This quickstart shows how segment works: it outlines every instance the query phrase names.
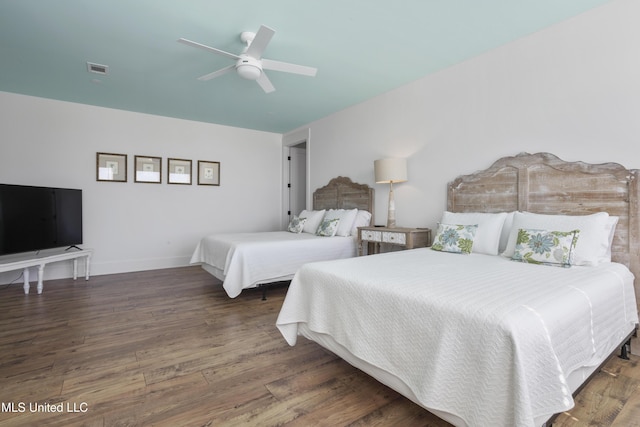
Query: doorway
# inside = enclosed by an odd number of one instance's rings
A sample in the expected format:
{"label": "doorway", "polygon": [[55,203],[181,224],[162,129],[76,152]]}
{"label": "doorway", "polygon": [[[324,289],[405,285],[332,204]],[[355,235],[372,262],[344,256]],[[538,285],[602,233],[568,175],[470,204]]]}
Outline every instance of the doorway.
{"label": "doorway", "polygon": [[306,201],[307,197],[306,190],[306,162],[307,158],[306,141],[289,147],[289,181],[288,185],[289,193],[289,220],[294,215],[298,215],[302,210],[306,208]]}
{"label": "doorway", "polygon": [[283,179],[282,208],[282,229],[285,229],[293,216],[299,214],[302,210],[311,208],[311,196],[309,188],[309,183],[310,169],[309,165],[310,145],[310,129],[303,129],[298,131],[288,134],[283,137],[283,165],[282,175]]}

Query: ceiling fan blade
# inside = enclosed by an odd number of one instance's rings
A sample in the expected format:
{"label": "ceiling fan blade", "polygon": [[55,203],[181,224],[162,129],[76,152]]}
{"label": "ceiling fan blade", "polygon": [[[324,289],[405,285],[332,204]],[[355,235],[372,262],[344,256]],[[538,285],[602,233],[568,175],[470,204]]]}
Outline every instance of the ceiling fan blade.
{"label": "ceiling fan blade", "polygon": [[316,68],[294,64],[278,61],[266,59],[261,60],[263,70],[264,69],[290,73],[314,77],[317,72]]}
{"label": "ceiling fan blade", "polygon": [[275,89],[275,88],[267,76],[263,71],[256,81],[264,91],[266,93],[270,93],[276,90]]}
{"label": "ceiling fan blade", "polygon": [[228,66],[208,74],[199,77],[196,79],[203,81],[207,81],[220,76],[234,70],[235,68],[235,64]]}
{"label": "ceiling fan blade", "polygon": [[263,53],[275,32],[274,30],[266,26],[261,25],[253,40],[245,53],[253,58],[260,59]]}
{"label": "ceiling fan blade", "polygon": [[231,58],[236,60],[240,58],[239,56],[228,52],[195,42],[181,37],[178,41],[179,42],[186,45],[202,49]]}

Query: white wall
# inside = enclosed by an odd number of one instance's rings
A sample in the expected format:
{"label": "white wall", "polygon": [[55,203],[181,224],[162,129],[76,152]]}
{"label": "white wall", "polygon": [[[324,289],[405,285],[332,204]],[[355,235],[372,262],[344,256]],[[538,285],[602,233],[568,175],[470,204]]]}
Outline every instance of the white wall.
{"label": "white wall", "polygon": [[[83,190],[84,226],[84,246],[93,248],[92,274],[115,273],[186,265],[200,237],[210,232],[274,230],[280,226],[281,210],[281,134],[269,133],[89,106],[0,92],[0,183],[79,188]],[[196,170],[198,160],[221,161],[221,183],[219,187],[197,185],[197,177],[194,173],[192,186],[166,184],[167,157],[191,159]],[[96,182],[96,155],[97,151],[128,154],[128,183]],[[133,159],[134,155],[160,156],[163,160],[162,184],[133,183]],[[70,265],[55,265],[45,268],[45,278],[70,276]],[[20,272],[0,274],[0,283],[16,279]]]}
{"label": "white wall", "polygon": [[[446,183],[457,176],[488,167],[497,158],[522,152],[551,152],[565,160],[598,163],[611,161],[640,169],[640,56],[638,52],[640,4],[637,0],[615,0],[579,16],[301,128],[284,137],[284,142],[302,133],[309,136],[309,188],[311,192],[339,174],[376,187],[376,223],[385,224],[388,187],[373,183],[373,160],[386,156],[409,157],[409,182],[395,186],[398,224],[406,226],[434,226],[446,204]],[[95,248],[93,273],[100,274],[185,265],[198,239],[207,232],[234,230],[266,230],[280,227],[282,200],[282,135],[80,105],[0,92],[0,182],[82,188],[85,200],[85,246]],[[222,161],[221,187],[182,186],[162,185],[132,183],[131,166],[134,154],[162,156],[164,169],[167,157]],[[128,184],[95,182],[95,154],[99,151],[126,153],[130,159]],[[60,274],[69,275],[68,267]]]}
{"label": "white wall", "polygon": [[388,185],[375,185],[373,178],[373,161],[383,157],[408,157],[409,181],[394,186],[398,226],[435,226],[446,204],[446,184],[457,176],[486,168],[499,158],[525,152],[550,152],[567,161],[584,161],[592,163],[617,162],[629,168],[640,168],[640,57],[638,53],[640,4],[637,0],[617,0],[579,16],[308,125],[313,152],[310,168],[310,187],[317,188],[333,176],[347,175],[357,182],[371,184],[376,190],[376,224],[385,224]]}

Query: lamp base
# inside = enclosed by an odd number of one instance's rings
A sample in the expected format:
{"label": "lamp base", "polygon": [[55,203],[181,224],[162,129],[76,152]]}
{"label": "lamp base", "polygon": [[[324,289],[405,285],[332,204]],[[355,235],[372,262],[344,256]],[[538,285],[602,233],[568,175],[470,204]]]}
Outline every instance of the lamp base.
{"label": "lamp base", "polygon": [[389,202],[388,209],[387,228],[395,228],[396,226],[395,211],[395,206],[394,195],[392,183],[391,181],[390,183]]}

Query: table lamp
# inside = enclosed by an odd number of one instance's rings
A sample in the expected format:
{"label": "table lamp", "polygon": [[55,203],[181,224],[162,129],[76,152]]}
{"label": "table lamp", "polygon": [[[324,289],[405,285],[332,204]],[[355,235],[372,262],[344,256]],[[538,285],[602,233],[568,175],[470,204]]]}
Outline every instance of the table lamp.
{"label": "table lamp", "polygon": [[396,226],[395,215],[395,206],[393,188],[393,183],[403,182],[407,181],[407,163],[406,159],[394,158],[383,159],[375,160],[374,167],[375,179],[376,183],[389,183],[390,186],[387,225],[388,228],[393,228]]}

